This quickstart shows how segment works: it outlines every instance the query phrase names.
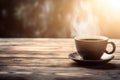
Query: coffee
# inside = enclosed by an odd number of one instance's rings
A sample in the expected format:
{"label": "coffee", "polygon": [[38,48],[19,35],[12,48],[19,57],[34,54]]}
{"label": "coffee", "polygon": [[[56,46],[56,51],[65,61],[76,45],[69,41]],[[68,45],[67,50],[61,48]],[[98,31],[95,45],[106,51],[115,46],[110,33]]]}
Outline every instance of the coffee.
{"label": "coffee", "polygon": [[86,39],[81,39],[79,40],[90,41],[100,41],[104,39],[97,39],[93,38],[95,39],[89,38],[84,38]]}
{"label": "coffee", "polygon": [[[99,60],[103,54],[104,53],[112,54],[115,50],[116,47],[114,43],[112,42],[108,42],[108,38],[103,36],[88,36],[90,37],[86,36],[88,37],[81,37],[83,38],[79,37],[75,37],[75,42],[77,51],[79,55],[83,57],[83,59],[90,60]],[[109,53],[106,49],[108,44],[111,44],[113,46],[113,50],[110,52]]]}

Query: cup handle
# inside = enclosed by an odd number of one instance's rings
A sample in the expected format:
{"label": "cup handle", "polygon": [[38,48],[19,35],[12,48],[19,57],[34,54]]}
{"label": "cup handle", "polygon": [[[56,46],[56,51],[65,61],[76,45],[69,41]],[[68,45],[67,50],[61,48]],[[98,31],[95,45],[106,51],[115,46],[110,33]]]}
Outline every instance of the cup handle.
{"label": "cup handle", "polygon": [[113,48],[114,49],[110,52],[106,51],[108,50],[104,51],[108,54],[111,54],[115,52],[116,48],[116,46],[114,42],[108,42],[108,44],[111,44]]}

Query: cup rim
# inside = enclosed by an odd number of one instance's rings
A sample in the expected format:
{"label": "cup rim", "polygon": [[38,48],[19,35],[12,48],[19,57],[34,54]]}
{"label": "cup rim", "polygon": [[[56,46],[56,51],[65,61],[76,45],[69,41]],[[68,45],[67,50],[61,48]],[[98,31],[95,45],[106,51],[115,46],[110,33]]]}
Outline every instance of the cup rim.
{"label": "cup rim", "polygon": [[[79,41],[83,41],[88,42],[87,40],[82,40],[85,39],[89,39],[87,38],[92,39],[102,39],[97,41],[104,41],[109,40],[109,38],[105,36],[97,36],[93,35],[95,36],[92,35],[90,36],[75,36],[74,39]],[[90,41],[89,40],[89,42],[90,42]]]}

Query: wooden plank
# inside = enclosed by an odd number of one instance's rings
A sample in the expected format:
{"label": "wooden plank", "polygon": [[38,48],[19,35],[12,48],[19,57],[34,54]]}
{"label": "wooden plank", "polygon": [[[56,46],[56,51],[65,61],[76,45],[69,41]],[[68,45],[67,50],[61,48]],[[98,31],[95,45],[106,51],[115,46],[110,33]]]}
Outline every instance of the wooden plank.
{"label": "wooden plank", "polygon": [[31,72],[36,73],[34,72],[39,73],[43,73],[41,72],[48,73],[59,73],[57,72],[62,73],[71,73],[72,72],[74,74],[73,72],[78,73],[82,73],[80,74],[84,73],[88,73],[86,72],[91,73],[93,73],[91,74],[98,72],[110,72],[114,71],[112,72],[116,71],[120,71],[120,70],[115,69],[111,70],[112,69],[106,69],[106,70],[101,68],[101,69],[92,68],[82,67],[32,67],[18,66],[7,66],[6,68],[5,66],[3,70],[2,67],[0,67],[1,71],[0,69],[1,75],[3,71],[4,72],[3,75],[6,71],[7,74],[7,72],[13,74],[11,73],[24,72],[29,72],[33,73]]}
{"label": "wooden plank", "polygon": [[[48,42],[50,41],[42,42],[37,42],[33,41],[29,42],[16,42],[12,41],[14,42],[0,42],[0,46],[70,46],[74,46],[74,41],[68,42],[70,41],[66,42],[68,41],[61,42]],[[57,44],[59,43],[59,45]]]}
{"label": "wooden plank", "polygon": [[[42,45],[49,46],[49,44],[52,45],[60,46],[61,45],[62,47],[62,45],[66,46],[63,44],[68,44],[70,47],[70,45],[74,45],[74,39],[66,38],[67,39],[63,38],[65,39],[61,38],[57,39],[59,38],[55,39],[57,38],[47,38],[49,39],[43,38],[15,38],[5,39],[7,38],[3,39],[4,38],[1,39],[0,37],[0,42],[1,44],[0,45],[10,45],[8,44],[16,46],[14,45]],[[117,40],[112,39],[109,41],[111,41],[115,42],[117,46],[120,46],[120,40],[119,39]],[[58,45],[59,44],[56,45],[56,43],[61,43]]]}
{"label": "wooden plank", "polygon": [[[59,58],[63,59],[61,58],[65,59],[63,58],[68,58],[68,55],[72,53],[74,53],[74,51],[32,51],[34,52],[28,51],[23,52],[25,51],[1,51],[0,54],[0,58],[11,58],[9,57],[14,58],[39,58],[37,59],[46,58],[44,59],[49,58],[56,58],[61,59]],[[116,53],[112,54],[116,56],[115,57],[114,59],[118,59],[116,60],[120,59],[120,53]]]}
{"label": "wooden plank", "polygon": [[14,53],[10,52],[12,53],[2,53],[0,54],[0,58],[7,58],[5,57],[10,58],[11,57],[18,58],[22,58],[20,57],[25,58],[68,58],[68,55],[71,53],[67,52],[36,52],[32,53],[28,52],[22,52],[24,53],[20,52],[16,53],[12,52]]}
{"label": "wooden plank", "polygon": [[[41,67],[74,67],[77,66],[75,67],[79,66],[83,66],[81,65],[76,64],[76,62],[75,62],[70,59],[52,59],[54,58],[48,59],[43,59],[29,58],[4,58],[0,60],[0,64],[1,62],[0,66],[26,66],[31,67],[29,66],[34,67],[38,67],[36,66]],[[119,70],[120,66],[120,61],[118,60],[111,60],[113,61],[108,62],[112,64],[112,68],[113,67],[118,68]],[[105,66],[101,65],[105,68],[106,67],[111,67],[110,65]],[[98,65],[99,67],[101,66],[99,65]]]}
{"label": "wooden plank", "polygon": [[[12,40],[11,38],[9,41],[9,39],[5,39],[5,42],[4,39],[2,39],[0,39],[2,41],[2,40],[4,41],[3,42],[0,42],[0,48],[1,52],[2,50],[6,50],[11,51],[9,50],[14,51],[65,51],[69,50],[74,51],[76,50],[75,46],[74,41],[73,39],[26,39],[28,38],[23,39],[19,38],[21,39],[16,39],[16,38]],[[120,45],[117,44],[116,52],[120,52],[120,47],[119,47]],[[120,40],[118,41],[112,40],[120,44],[119,42]],[[111,49],[111,46],[109,46],[109,49]],[[7,43],[6,41],[7,40]]]}
{"label": "wooden plank", "polygon": [[[54,42],[58,41],[62,41],[61,42],[65,41],[69,41],[72,42],[70,41],[75,39],[71,38],[0,38],[0,42],[7,42],[16,41],[20,42],[18,41],[22,42],[35,41],[36,42],[37,41],[41,41],[39,42],[44,41],[54,41],[52,42],[56,41]],[[120,41],[120,39],[111,39],[108,41],[111,41],[119,43]]]}
{"label": "wooden plank", "polygon": [[29,72],[33,73],[31,72],[36,73],[43,73],[41,72],[48,73],[71,73],[75,74],[72,72],[78,73],[82,73],[80,74],[84,73],[82,74],[87,73],[91,73],[91,75],[94,73],[101,72],[99,73],[103,72],[107,73],[105,72],[113,72],[113,73],[117,71],[119,72],[120,70],[116,69],[106,69],[106,70],[103,68],[104,69],[100,68],[99,69],[97,68],[98,69],[94,68],[90,67],[92,68],[88,67],[90,68],[86,67],[32,67],[18,66],[6,66],[8,67],[4,67],[3,70],[1,66],[0,68],[0,72],[4,72],[3,75],[6,71],[7,74],[7,72],[13,74],[11,73],[22,72]]}
{"label": "wooden plank", "polygon": [[[3,41],[3,39],[6,41],[14,41],[12,40],[18,41],[16,40],[21,41],[25,41],[23,40],[28,41],[32,41],[30,40],[35,41],[59,41],[70,40],[74,38],[0,38],[0,41]],[[114,39],[112,40],[116,40],[118,39]]]}
{"label": "wooden plank", "polygon": [[[67,46],[61,47],[63,46],[53,46],[49,47],[43,46],[0,46],[0,51],[76,51],[76,47],[74,46]],[[115,52],[119,52],[120,54],[120,47],[117,47]],[[111,47],[108,47],[109,52],[111,49]]]}
{"label": "wooden plank", "polygon": [[5,47],[0,47],[0,51],[75,51],[75,47],[51,47],[53,46],[49,47],[45,47],[33,46],[35,47],[29,46],[30,47],[26,46],[28,47],[24,46],[23,46],[9,47],[11,46],[7,47],[9,46]]}
{"label": "wooden plank", "polygon": [[114,76],[115,78],[115,80],[119,80],[120,78],[118,74],[117,76],[118,72],[116,71],[113,75],[111,70],[111,73],[107,72],[108,73],[103,72],[99,72],[99,75],[97,72],[93,74],[91,73],[92,74],[88,73],[85,74],[84,72],[84,74],[79,72],[80,73],[73,73],[75,72],[67,73],[55,73],[57,74],[53,73],[38,73],[24,74],[26,75],[20,74],[13,74],[3,75],[5,74],[1,75],[0,74],[0,79],[3,80],[114,80]]}
{"label": "wooden plank", "polygon": [[[72,64],[70,62],[72,61],[68,59],[36,59],[28,58],[30,59],[26,58],[28,59],[18,58],[6,58],[5,60],[5,58],[2,60],[0,60],[0,64],[1,62],[0,66],[2,66],[6,65],[7,67],[7,65],[11,66],[9,65],[14,66],[18,66],[16,65],[23,66],[41,66],[39,67],[44,66],[42,67],[47,66],[51,67],[49,66],[54,67],[59,66],[57,67],[64,66],[71,66],[67,64]],[[64,65],[63,66],[63,64],[64,64]]]}
{"label": "wooden plank", "polygon": [[[34,40],[30,39],[29,41],[26,41],[26,39],[21,41],[21,39],[19,40],[20,39],[16,40],[12,39],[14,40],[9,40],[7,41],[3,39],[3,40],[4,41],[0,42],[1,44],[0,45],[10,45],[8,44],[16,46],[14,45],[46,45],[50,46],[47,44],[54,44],[54,45],[58,46],[62,44],[62,45],[66,46],[63,44],[73,45],[74,44],[74,40],[72,39],[63,39],[59,40],[61,39],[57,40],[57,39],[52,40],[50,39],[51,40],[41,39],[38,41],[39,40]],[[120,39],[119,41],[115,41],[117,42],[113,41],[115,42],[117,46],[120,46]],[[58,45],[59,44],[55,45],[57,44],[55,43],[62,43]]]}
{"label": "wooden plank", "polygon": [[26,79],[24,80],[42,80],[40,79],[49,80],[103,80],[101,79],[107,80],[105,79],[111,80],[115,80],[113,79],[119,80],[120,76],[119,78],[119,74],[120,70],[112,70],[96,69],[84,68],[80,67],[68,68],[57,68],[57,67],[55,68],[51,67],[53,68],[49,67],[28,67],[30,68],[26,67],[12,66],[8,66],[6,69],[6,72],[4,69],[0,74],[0,79],[4,80],[5,79],[9,80],[7,79],[9,78],[11,80],[16,80],[14,79],[18,80],[22,79],[22,80]]}

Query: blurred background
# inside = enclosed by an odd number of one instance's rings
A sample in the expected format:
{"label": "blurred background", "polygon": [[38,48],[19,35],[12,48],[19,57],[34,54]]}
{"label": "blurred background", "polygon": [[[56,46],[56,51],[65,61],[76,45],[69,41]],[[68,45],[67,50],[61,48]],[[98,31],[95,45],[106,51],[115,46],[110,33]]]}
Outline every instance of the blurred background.
{"label": "blurred background", "polygon": [[120,38],[120,0],[0,0],[0,37],[5,38],[19,38],[23,37],[32,38],[32,37],[39,38],[70,38],[75,36],[76,35],[103,35],[112,38]]}

